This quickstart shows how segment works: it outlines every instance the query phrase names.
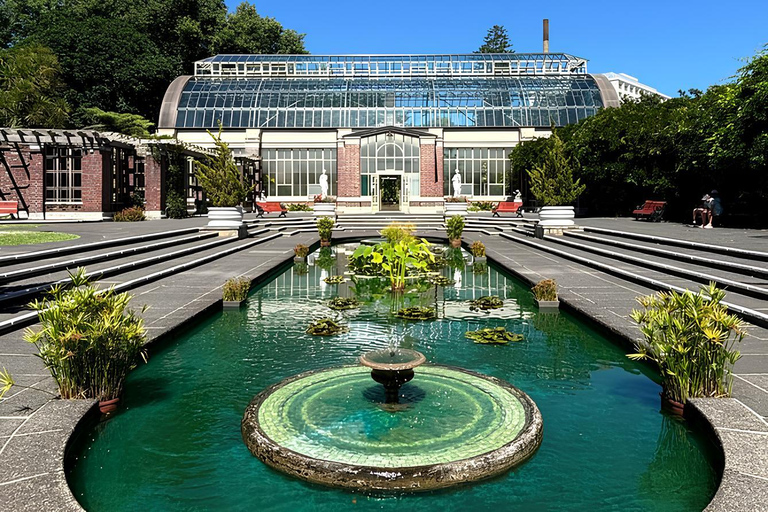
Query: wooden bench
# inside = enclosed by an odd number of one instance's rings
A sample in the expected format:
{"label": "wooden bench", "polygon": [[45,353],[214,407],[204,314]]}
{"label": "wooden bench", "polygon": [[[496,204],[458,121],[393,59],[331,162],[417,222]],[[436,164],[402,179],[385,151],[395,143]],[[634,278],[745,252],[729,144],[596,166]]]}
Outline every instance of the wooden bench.
{"label": "wooden bench", "polygon": [[264,213],[280,212],[279,217],[286,217],[287,211],[283,203],[273,202],[255,202],[258,213],[258,217],[263,217]]}
{"label": "wooden bench", "polygon": [[18,201],[0,201],[0,214],[5,215],[11,215],[11,217],[18,214]]}
{"label": "wooden bench", "polygon": [[521,208],[523,204],[522,202],[499,202],[492,210],[493,216],[499,216],[499,212],[516,213],[518,217],[522,217],[522,212]]}
{"label": "wooden bench", "polygon": [[639,206],[632,212],[636,220],[643,218],[656,222],[661,221],[663,216],[666,205],[666,201],[656,201],[648,200],[641,206]]}

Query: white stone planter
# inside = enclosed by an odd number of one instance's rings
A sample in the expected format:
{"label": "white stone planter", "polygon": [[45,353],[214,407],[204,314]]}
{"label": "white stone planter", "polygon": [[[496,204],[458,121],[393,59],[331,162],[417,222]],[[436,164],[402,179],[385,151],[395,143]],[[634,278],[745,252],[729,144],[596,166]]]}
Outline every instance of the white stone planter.
{"label": "white stone planter", "polygon": [[313,213],[315,217],[325,216],[333,218],[337,217],[336,216],[336,203],[314,203],[313,209]]}
{"label": "white stone planter", "polygon": [[243,223],[243,210],[241,206],[234,207],[209,207],[208,212],[208,222],[207,227],[211,228],[239,230]]}
{"label": "white stone planter", "polygon": [[450,217],[455,215],[466,216],[467,214],[468,202],[444,202],[444,213],[445,217]]}
{"label": "white stone planter", "polygon": [[551,301],[546,301],[535,299],[534,300],[537,306],[541,310],[559,310],[559,300]]}
{"label": "white stone planter", "polygon": [[537,225],[549,228],[569,228],[574,226],[574,220],[575,214],[573,206],[546,206],[541,208],[539,215],[540,223]]}

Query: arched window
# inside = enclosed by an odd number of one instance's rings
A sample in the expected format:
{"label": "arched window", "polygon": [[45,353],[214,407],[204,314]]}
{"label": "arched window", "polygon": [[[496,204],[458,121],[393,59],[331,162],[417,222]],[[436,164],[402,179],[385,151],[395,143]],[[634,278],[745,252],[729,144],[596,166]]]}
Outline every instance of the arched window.
{"label": "arched window", "polygon": [[[370,175],[391,173],[396,174],[405,173],[418,175],[420,168],[420,147],[419,138],[391,132],[386,132],[361,139],[360,158],[361,180],[361,196],[370,196]],[[411,194],[417,197],[419,181],[418,178],[411,180]]]}

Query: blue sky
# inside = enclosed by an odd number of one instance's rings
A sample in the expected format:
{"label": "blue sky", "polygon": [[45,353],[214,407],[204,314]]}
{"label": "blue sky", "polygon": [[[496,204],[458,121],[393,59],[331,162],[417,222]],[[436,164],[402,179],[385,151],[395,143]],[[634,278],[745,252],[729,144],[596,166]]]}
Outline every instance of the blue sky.
{"label": "blue sky", "polygon": [[[597,0],[551,0],[547,2],[484,0],[456,1],[412,0],[366,1],[252,0],[261,15],[274,17],[285,26],[307,34],[305,41],[309,51],[316,54],[419,53],[468,53],[479,48],[488,29],[494,24],[505,25],[516,52],[541,52],[542,18],[550,19],[550,50],[569,53],[589,59],[589,71],[596,73],[612,71],[627,73],[669,95],[676,96],[679,89],[700,88],[726,81],[743,65],[743,59],[752,56],[768,42],[768,0],[678,0],[630,2]],[[225,0],[231,10],[240,0]]]}

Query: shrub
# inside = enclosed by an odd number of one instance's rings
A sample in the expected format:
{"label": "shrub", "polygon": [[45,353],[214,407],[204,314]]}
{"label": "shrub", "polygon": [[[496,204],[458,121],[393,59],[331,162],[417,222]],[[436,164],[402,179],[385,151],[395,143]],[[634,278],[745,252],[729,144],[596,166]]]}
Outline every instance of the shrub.
{"label": "shrub", "polygon": [[448,203],[464,203],[468,202],[466,196],[452,197],[454,196],[447,196],[449,197],[445,197],[444,201]]}
{"label": "shrub", "polygon": [[335,220],[329,217],[321,217],[317,219],[316,223],[320,239],[325,241],[331,240],[332,234],[333,229],[335,225]]}
{"label": "shrub", "polygon": [[30,307],[38,312],[41,330],[28,329],[23,336],[25,340],[36,345],[40,356],[57,384],[62,398],[96,398],[103,401],[118,398],[122,392],[125,379],[129,371],[137,365],[140,358],[147,359],[144,351],[145,333],[143,320],[127,307],[131,297],[128,293],[117,293],[112,286],[106,290],[99,290],[89,282],[83,268],[70,275],[70,287],[55,286],[46,298],[30,303]]}
{"label": "shrub", "polygon": [[412,240],[416,228],[415,224],[411,223],[392,222],[379,233],[390,243],[396,243],[402,240],[408,242]]}
{"label": "shrub", "polygon": [[188,215],[186,199],[174,189],[168,192],[166,199],[166,214],[168,218],[177,219],[186,218]]}
{"label": "shrub", "polygon": [[240,278],[231,278],[225,282],[222,293],[224,301],[240,302],[246,299],[249,291],[250,292],[251,280],[245,277]]}
{"label": "shrub", "polygon": [[220,139],[223,129],[220,123],[217,136],[208,131],[215,143],[215,154],[204,161],[195,161],[197,167],[196,174],[201,186],[214,207],[232,207],[241,204],[250,190],[243,183],[241,174],[235,163],[232,152],[227,143]]}
{"label": "shrub", "polygon": [[290,211],[312,211],[311,207],[304,203],[291,203],[286,205],[287,210]]}
{"label": "shrub", "polygon": [[470,251],[474,257],[480,258],[485,257],[486,253],[485,247],[483,243],[479,241],[475,241],[470,247]]}
{"label": "shrub", "polygon": [[565,154],[564,144],[555,131],[548,140],[548,144],[540,164],[527,171],[530,179],[530,191],[543,206],[568,205],[574,202],[584,191],[586,186],[581,184],[579,179],[574,180],[571,165]]}
{"label": "shrub", "polygon": [[494,204],[494,202],[488,201],[472,201],[470,208],[473,208],[473,211],[492,211]]}
{"label": "shrub", "polygon": [[302,258],[306,258],[309,252],[309,247],[305,245],[301,244],[297,244],[294,248],[294,252],[296,257]]}
{"label": "shrub", "polygon": [[314,196],[313,201],[316,203],[335,203],[337,199],[336,196],[329,196],[329,195],[324,197],[319,194]]}
{"label": "shrub", "polygon": [[644,343],[636,343],[637,353],[627,355],[632,359],[638,360],[647,359],[654,361],[658,366],[662,376],[663,395],[670,400],[685,403],[689,398],[730,396],[732,386],[732,368],[741,355],[733,346],[745,337],[741,320],[727,312],[727,307],[721,304],[726,292],[717,288],[714,282],[694,295],[691,291],[679,293],[673,291],[637,298],[643,310],[633,310],[631,317],[639,326],[644,336]]}
{"label": "shrub", "polygon": [[143,221],[146,219],[145,214],[143,208],[137,207],[129,207],[131,208],[126,208],[119,212],[116,212],[113,217],[113,221],[118,222],[134,222]]}
{"label": "shrub", "polygon": [[139,207],[143,209],[145,204],[145,199],[143,191],[136,191],[130,194],[130,200],[131,206]]}
{"label": "shrub", "polygon": [[540,280],[532,289],[532,292],[535,298],[540,301],[554,301],[558,300],[557,289],[557,285],[555,279]]}
{"label": "shrub", "polygon": [[464,226],[464,220],[462,216],[458,215],[454,215],[446,221],[446,230],[449,240],[453,240],[460,239],[463,232]]}

